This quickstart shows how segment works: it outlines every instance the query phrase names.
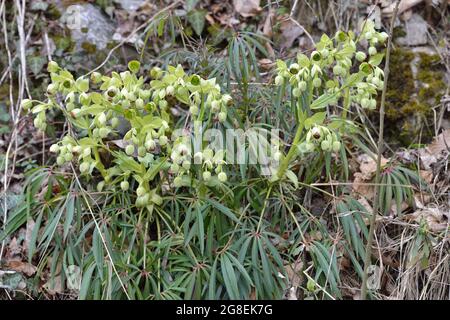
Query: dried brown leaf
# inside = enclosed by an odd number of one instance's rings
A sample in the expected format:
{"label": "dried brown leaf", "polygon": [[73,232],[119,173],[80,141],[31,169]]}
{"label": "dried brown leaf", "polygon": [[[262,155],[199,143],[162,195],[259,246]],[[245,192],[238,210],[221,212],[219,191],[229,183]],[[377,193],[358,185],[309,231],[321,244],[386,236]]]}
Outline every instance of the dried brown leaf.
{"label": "dried brown leaf", "polygon": [[12,270],[23,273],[28,276],[30,276],[34,275],[37,269],[35,266],[27,262],[25,262],[18,260],[11,260],[7,262],[7,267]]}
{"label": "dried brown leaf", "polygon": [[260,6],[260,0],[233,0],[233,4],[234,8],[239,14],[245,18],[254,16],[258,14],[262,9]]}

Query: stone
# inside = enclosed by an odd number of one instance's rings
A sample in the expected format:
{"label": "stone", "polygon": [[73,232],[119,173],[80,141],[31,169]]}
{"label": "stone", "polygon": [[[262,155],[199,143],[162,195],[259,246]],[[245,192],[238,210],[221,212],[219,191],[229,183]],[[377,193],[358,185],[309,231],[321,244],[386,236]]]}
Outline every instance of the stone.
{"label": "stone", "polygon": [[88,3],[83,4],[77,4],[67,7],[61,17],[61,21],[66,24],[71,31],[71,35],[72,39],[76,44],[77,49],[82,48],[83,43],[88,43],[95,46],[97,50],[102,50],[106,48],[108,43],[111,42],[116,28],[113,22],[109,18],[104,15],[100,9],[93,5]]}
{"label": "stone", "polygon": [[424,45],[428,43],[427,34],[427,30],[428,26],[427,23],[418,13],[413,14],[409,20],[405,22],[404,31],[406,32],[406,36],[399,38],[397,41],[398,44],[408,46],[415,46]]}
{"label": "stone", "polygon": [[121,5],[122,9],[123,9],[129,12],[134,12],[138,10],[146,1],[147,0],[122,0],[120,1],[116,1]]}

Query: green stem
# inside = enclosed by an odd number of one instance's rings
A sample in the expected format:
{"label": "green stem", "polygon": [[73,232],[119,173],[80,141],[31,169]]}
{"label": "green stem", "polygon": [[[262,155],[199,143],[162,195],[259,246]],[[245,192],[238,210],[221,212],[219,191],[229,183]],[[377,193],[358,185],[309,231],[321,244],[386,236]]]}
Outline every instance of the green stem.
{"label": "green stem", "polygon": [[202,92],[201,97],[201,103],[199,115],[198,114],[197,121],[198,121],[202,122],[203,120],[204,115],[205,111],[205,109],[204,96]]}
{"label": "green stem", "polygon": [[92,147],[92,148],[96,162],[97,162],[97,166],[96,166],[98,170],[99,170],[103,177],[104,179],[107,175],[107,173],[102,162],[101,161],[98,151],[97,147],[95,146]]}
{"label": "green stem", "polygon": [[350,90],[347,86],[344,90],[344,95],[343,108],[342,118],[345,119],[347,118],[347,114],[350,107],[350,101],[351,103],[350,94]]}
{"label": "green stem", "polygon": [[280,180],[283,177],[286,170],[291,160],[297,152],[297,147],[301,137],[301,135],[303,131],[303,124],[299,124],[294,139],[286,157],[282,161],[278,170],[277,176]]}

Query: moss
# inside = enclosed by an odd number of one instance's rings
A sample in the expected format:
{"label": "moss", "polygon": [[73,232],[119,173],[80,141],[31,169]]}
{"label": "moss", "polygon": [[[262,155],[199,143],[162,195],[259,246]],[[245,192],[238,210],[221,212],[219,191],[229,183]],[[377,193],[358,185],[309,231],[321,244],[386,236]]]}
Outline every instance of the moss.
{"label": "moss", "polygon": [[83,42],[81,45],[81,46],[88,54],[92,54],[96,53],[97,49],[95,44],[92,44],[88,42]]}
{"label": "moss", "polygon": [[[443,67],[440,63],[440,57],[436,55],[429,55],[425,53],[415,53],[407,49],[397,48],[391,52],[390,76],[386,96],[386,109],[387,133],[390,144],[394,144],[407,146],[417,141],[421,131],[422,142],[426,142],[431,139],[433,132],[432,128],[428,127],[427,123],[432,123],[432,108],[439,102],[446,87],[444,77]],[[412,65],[415,65],[416,71],[413,71]]]}

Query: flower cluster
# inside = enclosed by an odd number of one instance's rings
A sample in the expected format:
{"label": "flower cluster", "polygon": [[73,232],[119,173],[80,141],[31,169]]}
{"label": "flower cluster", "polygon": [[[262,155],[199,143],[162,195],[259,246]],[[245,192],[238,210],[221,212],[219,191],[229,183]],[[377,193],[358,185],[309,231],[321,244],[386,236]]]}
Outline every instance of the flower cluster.
{"label": "flower cluster", "polygon": [[[59,109],[67,117],[69,131],[61,140],[50,147],[50,151],[56,154],[56,163],[60,166],[71,162],[78,163],[79,172],[89,178],[97,179],[94,170],[101,174],[101,178],[97,185],[97,191],[119,188],[124,191],[129,190],[133,180],[136,182],[136,207],[143,207],[162,204],[161,183],[152,183],[160,172],[168,172],[165,176],[173,180],[174,186],[181,186],[180,179],[196,178],[191,166],[190,153],[183,146],[180,139],[171,140],[173,119],[169,109],[175,105],[188,106],[193,120],[209,120],[214,118],[221,122],[226,120],[228,107],[232,102],[231,96],[221,94],[220,88],[213,79],[206,80],[197,75],[186,75],[181,66],[174,67],[169,66],[166,72],[156,67],[149,72],[153,80],[148,83],[143,76],[137,76],[141,65],[136,61],[131,61],[128,65],[129,70],[119,73],[113,71],[109,77],[94,71],[89,77],[82,77],[75,79],[71,73],[61,68],[54,62],[50,62],[48,66],[52,81],[47,88],[47,101],[43,102],[24,99],[23,108],[35,114],[34,125],[41,130],[46,130],[46,113],[53,109]],[[194,160],[201,157],[202,173],[198,180],[207,181],[213,178],[210,172],[215,172],[220,183],[226,182],[227,178],[218,154],[206,149],[194,155]],[[106,162],[100,155],[108,154]]]}
{"label": "flower cluster", "polygon": [[166,72],[158,68],[153,68],[151,74],[154,79],[150,83],[151,88],[153,89],[152,98],[163,110],[168,104],[168,98],[175,97],[187,105],[189,105],[189,110],[192,116],[197,116],[199,120],[204,120],[205,113],[207,112],[221,122],[225,122],[227,117],[227,108],[232,102],[231,96],[227,94],[222,95],[220,87],[216,82],[214,78],[206,80],[197,75],[186,75],[181,66],[175,67],[169,66]]}
{"label": "flower cluster", "polygon": [[[293,96],[297,98],[308,94],[310,98],[314,95],[326,94],[330,97],[323,106],[337,104],[344,93],[345,89],[349,90],[349,102],[356,102],[364,108],[376,109],[376,101],[374,97],[383,86],[384,73],[378,66],[384,56],[383,52],[378,54],[376,46],[384,44],[387,38],[387,33],[375,31],[374,22],[369,20],[363,29],[361,36],[357,38],[353,32],[338,31],[333,38],[323,35],[320,41],[316,46],[316,50],[311,53],[309,57],[304,54],[298,54],[296,61],[288,65],[283,61],[277,60],[277,75],[275,79],[275,85],[282,85],[290,84]],[[368,55],[363,51],[358,51],[357,47],[369,42]],[[355,68],[358,73],[351,73]]]}
{"label": "flower cluster", "polygon": [[184,136],[177,139],[174,145],[171,155],[172,164],[169,172],[175,175],[174,184],[177,187],[190,183],[189,176],[197,174],[195,169],[199,168],[198,173],[200,176],[196,178],[203,180],[206,183],[214,182],[217,180],[222,183],[227,182],[227,175],[223,170],[226,163],[224,160],[224,150],[218,150],[215,152],[210,148],[205,148],[200,151],[196,151],[192,158],[192,148],[188,137]]}
{"label": "flower cluster", "polygon": [[336,134],[328,128],[320,125],[316,125],[309,130],[306,136],[306,140],[299,145],[299,151],[303,153],[312,152],[318,149],[327,152],[338,152],[341,147],[341,143],[338,138]]}

